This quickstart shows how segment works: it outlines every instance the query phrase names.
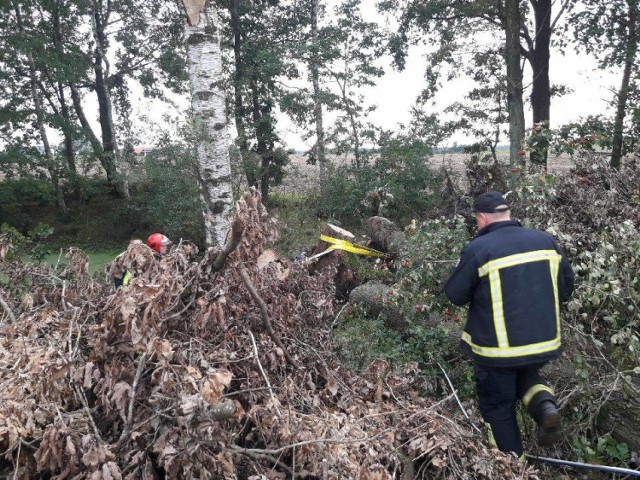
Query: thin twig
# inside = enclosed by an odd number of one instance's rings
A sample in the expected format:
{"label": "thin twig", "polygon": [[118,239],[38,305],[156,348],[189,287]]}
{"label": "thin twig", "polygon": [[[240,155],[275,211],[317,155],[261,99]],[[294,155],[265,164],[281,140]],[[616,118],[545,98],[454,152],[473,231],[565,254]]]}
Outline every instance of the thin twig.
{"label": "thin twig", "polygon": [[461,410],[467,419],[468,419],[472,426],[477,432],[482,433],[482,431],[476,425],[470,417],[461,402],[457,394],[457,392],[450,379],[446,372],[440,363],[438,361],[438,365],[444,375]]}
{"label": "thin twig", "polygon": [[11,309],[7,303],[5,301],[1,293],[0,294],[0,304],[5,312],[9,318],[12,324],[16,324],[16,319]]}
{"label": "thin twig", "polygon": [[282,415],[278,407],[277,403],[278,403],[268,378],[265,373],[260,361],[256,342],[253,333],[249,330],[249,335],[253,345],[254,354],[260,370],[266,383],[268,388],[275,408],[277,412],[279,417],[283,416]]}
{"label": "thin twig", "polygon": [[123,445],[130,433],[132,428],[134,406],[136,395],[138,385],[146,364],[147,353],[145,352],[139,357],[136,372],[131,390],[131,397],[129,402],[127,415],[126,424],[116,444],[115,448],[118,448]]}
{"label": "thin twig", "polygon": [[[224,395],[223,394],[223,398],[226,398],[237,395],[250,392],[267,390],[270,388],[266,387],[256,387],[258,388],[253,388],[232,392],[228,393]],[[272,389],[276,390],[280,388],[279,387],[275,387]]]}
{"label": "thin twig", "polygon": [[258,305],[260,309],[262,318],[265,324],[268,334],[274,342],[282,351],[288,363],[296,369],[300,368],[290,355],[273,329],[272,322],[268,312],[268,307],[255,288],[243,263],[240,263],[239,270],[240,275],[251,296]]}
{"label": "thin twig", "polygon": [[96,424],[88,404],[86,397],[82,391],[78,386],[74,385],[73,387],[84,408],[87,415],[90,423],[94,431],[94,433],[101,443],[104,443],[102,436]]}
{"label": "thin twig", "polygon": [[18,449],[16,462],[15,469],[14,473],[13,480],[16,480],[19,467],[19,465],[21,449],[22,442],[20,441],[18,444]]}
{"label": "thin twig", "polygon": [[344,310],[349,304],[348,302],[344,304],[336,316],[331,325],[331,328],[333,328]]}
{"label": "thin twig", "polygon": [[379,432],[372,436],[360,438],[348,439],[338,439],[334,438],[310,440],[306,440],[283,446],[276,449],[251,449],[239,447],[234,445],[229,447],[233,452],[243,453],[247,452],[254,453],[272,455],[278,455],[287,450],[308,445],[337,444],[343,444],[366,443],[377,439],[392,431],[397,430],[399,426],[409,421],[416,416],[423,413],[431,412],[435,407],[451,397],[451,395],[429,407],[416,412],[403,419],[396,424]]}

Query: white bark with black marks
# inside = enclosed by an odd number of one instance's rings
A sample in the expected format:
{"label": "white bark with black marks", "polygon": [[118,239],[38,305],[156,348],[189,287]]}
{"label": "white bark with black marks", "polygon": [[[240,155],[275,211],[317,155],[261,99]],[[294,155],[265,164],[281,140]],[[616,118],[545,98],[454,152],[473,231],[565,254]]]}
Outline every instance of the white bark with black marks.
{"label": "white bark with black marks", "polygon": [[229,213],[232,207],[231,169],[228,148],[227,120],[225,110],[225,96],[222,75],[222,62],[217,11],[213,2],[200,0],[183,0],[188,19],[188,23],[185,29],[190,80],[192,87],[192,102],[197,154],[197,173],[203,207],[206,241],[208,246],[223,247],[229,226]]}

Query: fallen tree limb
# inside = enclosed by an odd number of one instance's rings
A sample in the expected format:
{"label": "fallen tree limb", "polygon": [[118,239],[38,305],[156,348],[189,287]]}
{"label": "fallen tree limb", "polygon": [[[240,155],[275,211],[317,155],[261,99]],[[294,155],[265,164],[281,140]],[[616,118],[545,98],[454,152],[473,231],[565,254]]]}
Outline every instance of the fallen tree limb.
{"label": "fallen tree limb", "polygon": [[402,229],[386,218],[378,216],[374,216],[369,218],[366,223],[366,230],[367,234],[375,245],[393,257],[398,258],[406,256],[407,244],[406,237]]}
{"label": "fallen tree limb", "polygon": [[116,444],[116,448],[122,446],[131,432],[133,421],[134,406],[138,385],[146,364],[147,353],[145,351],[139,358],[135,375],[131,390],[131,397],[129,402],[127,415],[126,424]]}
{"label": "fallen tree limb", "polygon": [[[454,395],[450,394],[428,408],[417,411],[409,415],[405,418],[399,421],[392,426],[382,430],[376,434],[371,436],[361,438],[343,439],[332,438],[309,440],[302,441],[287,445],[274,449],[266,449],[244,448],[234,445],[227,447],[229,450],[240,453],[250,453],[268,455],[278,455],[288,450],[299,447],[308,445],[331,444],[345,444],[364,443],[372,441],[382,437],[388,433],[398,429],[403,424],[408,422],[416,416],[422,414],[431,413],[434,408],[450,400]],[[394,415],[398,412],[392,412]]]}
{"label": "fallen tree limb", "polygon": [[265,324],[268,334],[274,342],[282,351],[288,363],[296,369],[300,368],[287,351],[279,338],[274,331],[272,322],[268,312],[268,307],[257,291],[251,280],[244,264],[240,263],[239,270],[240,275],[251,296],[258,305],[260,309],[262,318]]}
{"label": "fallen tree limb", "polygon": [[223,268],[227,258],[237,247],[240,243],[245,226],[241,218],[236,217],[233,221],[230,230],[230,234],[224,246],[213,263],[212,269],[215,272],[219,271]]}

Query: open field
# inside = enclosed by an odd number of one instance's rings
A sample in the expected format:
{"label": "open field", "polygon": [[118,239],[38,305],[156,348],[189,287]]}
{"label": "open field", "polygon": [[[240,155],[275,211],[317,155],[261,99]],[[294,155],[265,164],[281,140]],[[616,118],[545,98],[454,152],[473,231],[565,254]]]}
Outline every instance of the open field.
{"label": "open field", "polygon": [[[273,191],[284,193],[302,193],[311,189],[319,188],[319,165],[308,165],[306,156],[295,154],[290,156],[291,162],[285,169],[286,173],[282,185],[273,188]],[[454,153],[440,153],[432,156],[428,161],[434,169],[446,168],[455,177],[461,178],[464,174],[465,162],[471,158],[472,154]],[[563,174],[569,171],[572,165],[571,157],[567,155],[550,155],[548,162],[549,172],[553,174]],[[329,155],[328,158],[332,166],[342,166],[352,161],[352,156],[344,156]],[[508,152],[498,152],[498,159],[501,163],[508,164]]]}

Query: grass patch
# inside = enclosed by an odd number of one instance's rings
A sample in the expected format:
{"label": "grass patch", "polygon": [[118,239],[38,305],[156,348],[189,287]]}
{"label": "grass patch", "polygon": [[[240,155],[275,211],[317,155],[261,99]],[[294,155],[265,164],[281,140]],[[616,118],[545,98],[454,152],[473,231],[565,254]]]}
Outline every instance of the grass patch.
{"label": "grass patch", "polygon": [[270,215],[278,221],[278,238],[272,247],[282,257],[293,259],[303,251],[309,252],[318,242],[321,230],[328,220],[317,217],[315,205],[316,205],[316,197],[285,193],[271,193],[266,206]]}
{"label": "grass patch", "polygon": [[[85,251],[86,254],[89,255],[90,261],[89,267],[90,273],[102,272],[106,264],[111,261],[126,248],[126,246],[121,250],[95,251]],[[43,259],[43,261],[52,265],[64,265],[68,263],[64,256],[66,252],[62,250],[62,253],[53,253],[46,255]]]}

